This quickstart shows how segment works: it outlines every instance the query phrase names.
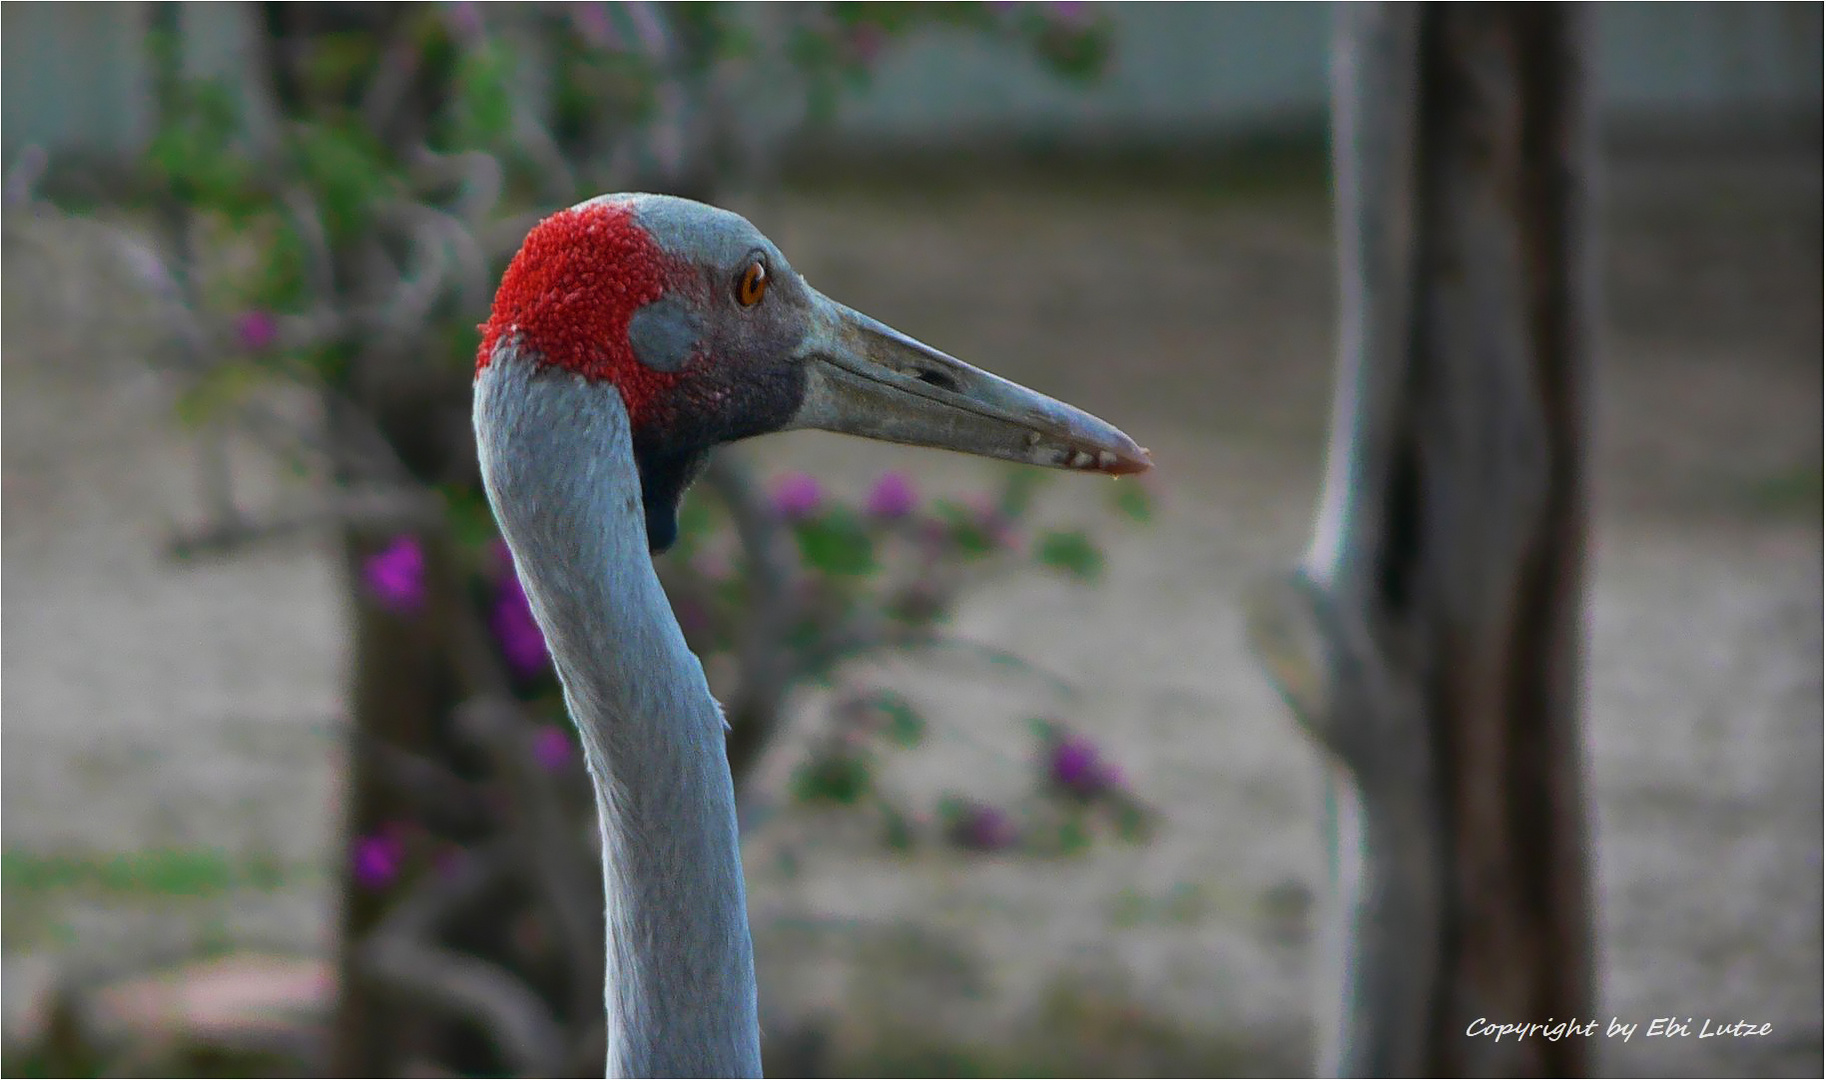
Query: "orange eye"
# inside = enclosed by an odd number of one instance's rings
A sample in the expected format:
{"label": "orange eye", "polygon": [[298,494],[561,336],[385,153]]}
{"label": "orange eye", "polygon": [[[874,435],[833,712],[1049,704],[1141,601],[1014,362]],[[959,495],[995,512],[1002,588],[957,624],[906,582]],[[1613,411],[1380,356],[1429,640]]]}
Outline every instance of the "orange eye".
{"label": "orange eye", "polygon": [[740,304],[745,307],[751,307],[763,300],[769,281],[769,277],[765,266],[759,261],[755,261],[746,268],[737,283],[736,295]]}

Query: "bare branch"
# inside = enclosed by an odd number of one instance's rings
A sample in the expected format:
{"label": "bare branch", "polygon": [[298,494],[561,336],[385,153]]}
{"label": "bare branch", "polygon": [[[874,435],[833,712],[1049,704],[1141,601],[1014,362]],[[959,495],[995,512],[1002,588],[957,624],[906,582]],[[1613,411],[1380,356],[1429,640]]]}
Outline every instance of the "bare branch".
{"label": "bare branch", "polygon": [[738,454],[725,450],[713,455],[702,479],[726,504],[748,563],[748,619],[736,652],[740,673],[737,690],[726,705],[732,728],[729,744],[731,769],[738,787],[772,736],[794,673],[783,643],[799,611],[795,594],[796,566],[778,516]]}
{"label": "bare branch", "polygon": [[519,249],[526,235],[543,217],[542,213],[528,212],[501,219],[488,225],[480,232],[479,237],[483,250],[498,258],[508,256]]}
{"label": "bare branch", "polygon": [[362,313],[364,322],[386,334],[395,335],[421,329],[444,290],[450,261],[443,239],[427,220],[428,209],[417,203],[399,202],[386,206],[377,217],[377,224],[404,226],[410,245],[410,273],[398,275],[398,283],[382,301]]}
{"label": "bare branch", "polygon": [[544,193],[549,198],[568,200],[574,197],[579,183],[569,159],[549,130],[529,109],[515,109],[513,121],[513,134],[515,139],[533,160],[537,173],[544,179]]}
{"label": "bare branch", "polygon": [[477,150],[454,153],[442,153],[421,142],[411,152],[412,167],[416,173],[415,180],[421,187],[454,182],[460,183],[461,191],[452,210],[458,216],[466,220],[479,220],[497,206],[505,189],[505,175],[500,160],[492,154]]}
{"label": "bare branch", "polygon": [[487,822],[485,788],[458,775],[442,763],[401,748],[359,728],[352,728],[352,732],[358,751],[374,763],[388,786],[404,792],[433,819],[440,819],[456,828],[476,827]]}
{"label": "bare branch", "polygon": [[[595,868],[579,864],[575,825],[552,789],[551,779],[536,762],[531,741],[533,736],[521,710],[510,700],[499,697],[473,699],[459,710],[457,726],[490,753],[493,766],[509,790],[515,850],[541,886],[540,891],[574,957],[600,957],[603,946],[603,918],[591,898],[599,894]],[[600,969],[586,962],[570,964],[572,1007],[586,1016],[601,1003]]]}
{"label": "bare branch", "polygon": [[420,52],[409,36],[399,32],[397,27],[362,98],[359,110],[364,124],[368,130],[378,134],[386,132],[408,96],[420,65]]}
{"label": "bare branch", "polygon": [[553,1076],[565,1058],[566,1042],[563,1028],[532,989],[503,968],[478,957],[462,954],[435,943],[441,925],[454,911],[479,897],[499,878],[505,857],[497,850],[474,855],[448,877],[427,879],[401,900],[357,949],[357,969],[363,978],[388,991],[434,1005],[470,1021],[492,1038],[516,1075]]}
{"label": "bare branch", "polygon": [[35,199],[36,188],[48,169],[49,157],[45,150],[37,144],[30,144],[22,149],[0,183],[4,205],[8,207],[23,207],[31,204]]}
{"label": "bare branch", "polygon": [[231,554],[255,545],[275,542],[328,528],[358,526],[392,530],[423,530],[442,521],[443,507],[425,491],[379,491],[354,489],[336,491],[323,503],[260,520],[250,520],[232,507],[224,517],[200,528],[181,533],[167,542],[167,556],[178,559]]}
{"label": "bare branch", "polygon": [[459,302],[464,310],[475,311],[484,309],[490,300],[488,260],[476,235],[460,217],[426,204],[408,204],[403,208],[406,215],[417,219],[424,234],[439,233],[458,273]]}
{"label": "bare branch", "polygon": [[335,288],[334,262],[320,210],[308,192],[298,186],[287,186],[281,198],[290,214],[309,255],[308,281],[311,292],[319,297],[332,295]]}

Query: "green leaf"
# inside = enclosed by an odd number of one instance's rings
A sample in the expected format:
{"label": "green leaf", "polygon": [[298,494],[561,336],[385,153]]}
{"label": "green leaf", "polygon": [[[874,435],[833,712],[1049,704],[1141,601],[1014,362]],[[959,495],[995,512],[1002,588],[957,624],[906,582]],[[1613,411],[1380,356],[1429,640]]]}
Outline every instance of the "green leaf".
{"label": "green leaf", "polygon": [[304,45],[304,62],[301,66],[305,92],[322,108],[325,104],[350,100],[357,94],[364,77],[370,75],[379,58],[379,42],[374,34],[354,30],[319,32],[307,39]]}
{"label": "green leaf", "polygon": [[1025,515],[1031,508],[1036,494],[1052,475],[1032,467],[1018,467],[1009,470],[999,505],[1002,514],[1009,519],[1015,519]]}
{"label": "green leaf", "polygon": [[1109,906],[1109,918],[1112,924],[1119,928],[1132,928],[1140,925],[1147,920],[1149,904],[1146,897],[1132,888],[1125,888],[1114,897]]}
{"label": "green leaf", "polygon": [[692,489],[687,491],[681,499],[678,511],[678,534],[671,553],[678,560],[689,559],[696,551],[700,542],[713,531],[715,524],[715,515],[707,499]]}
{"label": "green leaf", "polygon": [[484,47],[465,53],[459,63],[455,82],[453,110],[457,142],[462,146],[480,148],[494,145],[510,132],[513,126],[512,99],[509,83],[512,70],[511,55],[504,49]]}
{"label": "green leaf", "polygon": [[1115,808],[1114,825],[1118,835],[1125,841],[1131,843],[1143,843],[1150,839],[1154,832],[1154,815],[1145,807],[1125,799]]}
{"label": "green leaf", "polygon": [[779,851],[776,863],[776,869],[784,877],[790,880],[798,878],[802,871],[802,866],[796,852],[792,848],[784,847]]}
{"label": "green leaf", "polygon": [[1094,581],[1103,573],[1105,561],[1102,551],[1080,530],[1056,530],[1044,534],[1037,543],[1035,554],[1039,561],[1046,565],[1070,574],[1084,581]]}
{"label": "green leaf", "polygon": [[839,576],[856,576],[869,574],[877,569],[873,540],[856,515],[845,508],[838,507],[796,524],[795,533],[802,559],[807,566],[824,573]]}
{"label": "green leaf", "polygon": [[199,427],[207,423],[221,411],[239,402],[263,381],[264,371],[250,363],[238,361],[221,365],[211,370],[177,398],[176,411],[180,423],[192,427]]}
{"label": "green leaf", "polygon": [[950,539],[966,557],[980,557],[988,555],[997,548],[996,540],[984,526],[978,512],[950,500],[938,500],[934,507],[936,513],[950,525]]}
{"label": "green leaf", "polygon": [[369,131],[353,122],[304,125],[295,134],[294,153],[299,171],[315,193],[329,238],[333,241],[351,239],[366,230],[376,204],[390,195],[395,185],[387,152]]}
{"label": "green leaf", "polygon": [[872,789],[872,777],[868,761],[864,757],[832,754],[814,758],[804,763],[795,773],[791,786],[792,795],[802,803],[831,803],[850,806],[861,800]]}
{"label": "green leaf", "polygon": [[1077,25],[1065,19],[1050,18],[1039,10],[1033,10],[1025,21],[1039,60],[1054,74],[1066,80],[1087,83],[1094,81],[1106,71],[1112,51],[1111,34],[1106,21],[1100,18],[1087,25]]}
{"label": "green leaf", "polygon": [[274,227],[261,264],[240,286],[242,306],[267,308],[273,310],[295,312],[305,308],[306,292],[306,250],[302,239],[291,222],[279,222]]}
{"label": "green leaf", "polygon": [[1118,479],[1112,486],[1111,503],[1117,511],[1134,521],[1142,523],[1149,522],[1153,516],[1153,499],[1142,485],[1136,481]]}
{"label": "green leaf", "polygon": [[452,533],[460,544],[481,548],[497,538],[498,532],[494,516],[482,492],[467,485],[456,483],[445,483],[437,486],[436,490],[443,504],[446,519],[450,524]]}
{"label": "green leaf", "polygon": [[213,209],[239,220],[261,207],[264,201],[254,190],[254,164],[236,143],[241,133],[239,99],[223,82],[193,81],[179,90],[170,116],[154,136],[146,152],[147,169],[179,201],[201,209]]}
{"label": "green leaf", "polygon": [[891,691],[882,691],[876,696],[875,705],[886,718],[885,733],[890,740],[900,746],[910,748],[917,745],[924,737],[926,729],[925,721],[905,698]]}
{"label": "green leaf", "polygon": [[883,831],[882,837],[884,845],[895,852],[907,852],[915,846],[915,836],[912,824],[906,816],[893,806],[883,803],[881,807]]}
{"label": "green leaf", "polygon": [[1190,925],[1199,921],[1209,909],[1209,903],[1202,889],[1192,882],[1181,881],[1172,886],[1165,899],[1165,914],[1170,921],[1183,925]]}

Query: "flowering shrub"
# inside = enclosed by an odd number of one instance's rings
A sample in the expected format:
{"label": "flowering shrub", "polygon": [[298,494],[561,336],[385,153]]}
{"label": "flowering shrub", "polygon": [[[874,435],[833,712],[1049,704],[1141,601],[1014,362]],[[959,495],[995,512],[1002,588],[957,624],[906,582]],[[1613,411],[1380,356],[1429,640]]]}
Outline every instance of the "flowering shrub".
{"label": "flowering shrub", "polygon": [[355,838],[352,853],[352,871],[355,881],[363,888],[380,889],[392,884],[399,874],[404,855],[403,846],[397,835],[389,831],[381,835],[361,836]]}
{"label": "flowering shrub", "polygon": [[377,603],[391,611],[403,613],[416,611],[424,602],[426,589],[424,552],[417,539],[407,534],[396,538],[382,550],[366,559],[365,578],[367,587]]}

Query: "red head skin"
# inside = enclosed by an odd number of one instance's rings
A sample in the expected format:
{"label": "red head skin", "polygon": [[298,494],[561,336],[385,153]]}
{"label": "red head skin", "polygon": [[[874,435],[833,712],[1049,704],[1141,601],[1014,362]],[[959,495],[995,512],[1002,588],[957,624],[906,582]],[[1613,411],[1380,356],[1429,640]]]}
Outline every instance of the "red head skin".
{"label": "red head skin", "polygon": [[524,355],[595,380],[606,380],[618,389],[634,426],[641,426],[655,400],[678,384],[687,373],[658,371],[639,362],[629,342],[628,327],[635,311],[687,279],[688,269],[662,251],[635,219],[632,208],[609,202],[562,210],[546,218],[532,229],[502,277],[488,321],[477,328],[483,333],[475,370],[479,373],[488,366],[501,339],[517,335]]}

